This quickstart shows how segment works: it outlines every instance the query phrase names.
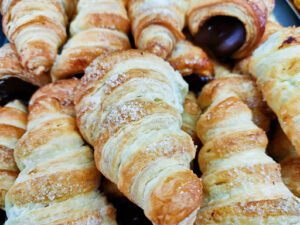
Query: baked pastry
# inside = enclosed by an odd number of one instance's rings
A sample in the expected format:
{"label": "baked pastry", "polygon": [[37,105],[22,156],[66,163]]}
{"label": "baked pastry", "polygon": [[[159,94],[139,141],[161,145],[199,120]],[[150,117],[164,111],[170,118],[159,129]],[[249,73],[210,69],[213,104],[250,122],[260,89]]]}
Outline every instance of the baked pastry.
{"label": "baked pastry", "polygon": [[100,175],[95,166],[93,158],[92,150],[85,144],[77,130],[74,116],[73,91],[78,84],[79,80],[66,80],[60,82],[54,83],[38,90],[31,99],[29,110],[28,124],[27,131],[19,141],[15,149],[15,158],[18,166],[21,171],[13,186],[12,186],[7,195],[5,205],[8,219],[5,225],[32,224],[116,224],[114,208],[108,204],[104,196],[97,191],[100,181]]}
{"label": "baked pastry", "polygon": [[24,105],[17,100],[9,103],[5,106],[0,108],[0,208],[4,210],[5,208],[5,197],[7,192],[14,182],[17,177],[19,171],[16,165],[14,158],[14,149],[17,142],[25,132],[27,121],[27,110]]}
{"label": "baked pastry", "polygon": [[200,48],[194,45],[190,42],[189,41],[181,40],[175,44],[175,46],[171,53],[167,59],[168,62],[172,65],[174,69],[179,71],[183,76],[187,76],[193,74],[197,74],[201,76],[208,77],[210,78],[214,76],[214,70],[212,62],[210,60],[205,52]]}
{"label": "baked pastry", "polygon": [[273,35],[253,53],[250,64],[250,72],[257,78],[257,82],[268,104],[277,116],[283,130],[297,150],[300,154],[300,116],[300,104],[299,100],[300,94],[298,90],[299,83],[300,63],[300,28],[291,27],[282,29]]}
{"label": "baked pastry", "polygon": [[149,51],[161,57],[166,58],[171,52],[174,47],[176,42],[185,38],[182,32],[182,30],[185,24],[185,18],[189,5],[189,0],[162,0],[158,1],[140,0],[129,0],[128,6],[129,12],[129,16],[132,22],[131,27],[136,47],[140,49]]}
{"label": "baked pastry", "polygon": [[173,70],[171,66],[161,58],[149,53],[137,50],[128,50],[130,51],[117,52],[105,57],[99,57],[86,69],[86,73],[77,89],[75,100],[77,123],[82,134],[89,143],[94,146],[96,166],[104,175],[117,185],[119,190],[130,200],[142,208],[146,216],[155,224],[193,224],[196,214],[201,202],[201,181],[189,168],[189,164],[195,156],[195,148],[191,137],[185,132],[181,130],[181,114],[183,110],[182,105],[189,86],[184,81],[179,73]]}
{"label": "baked pastry", "polygon": [[77,14],[70,27],[71,39],[67,42],[62,51],[61,55],[58,55],[51,71],[52,80],[62,79],[74,75],[83,73],[85,68],[98,56],[103,54],[107,54],[114,51],[128,49],[131,47],[127,36],[130,26],[130,22],[127,16],[127,12],[122,1],[118,0],[79,0],[77,7]]}
{"label": "baked pastry", "polygon": [[299,9],[300,11],[300,0],[294,0],[294,3],[298,10]]}
{"label": "baked pastry", "polygon": [[272,140],[269,145],[268,150],[272,157],[279,161],[281,166],[281,172],[283,181],[286,185],[292,192],[292,193],[298,197],[300,197],[300,157],[299,155],[293,146],[280,127],[278,127]]}
{"label": "baked pastry", "polygon": [[196,42],[209,48],[219,57],[231,57],[237,59],[243,58],[251,54],[251,53],[259,44],[263,36],[268,15],[272,12],[275,4],[274,0],[230,0],[226,1],[222,0],[206,0],[208,1],[191,0],[190,7],[188,14],[188,23],[189,29],[196,39]]}
{"label": "baked pastry", "polygon": [[21,63],[23,67],[35,76],[42,76],[49,71],[55,59],[58,49],[64,42],[66,38],[66,27],[68,22],[67,11],[71,8],[69,5],[73,5],[75,0],[54,0],[50,1],[46,0],[3,0],[1,6],[3,17],[2,23],[3,25],[3,30],[8,39],[14,46],[21,60]]}
{"label": "baked pastry", "polygon": [[[268,20],[266,24],[266,26],[264,34],[261,40],[260,44],[264,43],[269,37],[270,36],[281,29],[282,27],[280,24],[274,21]],[[249,69],[250,59],[251,61],[251,56],[249,56],[245,58],[238,61],[235,65],[233,69],[233,72],[247,75],[250,73]]]}
{"label": "baked pastry", "polygon": [[[261,100],[242,90],[240,82],[227,82],[228,78],[221,78],[215,80],[204,87],[199,99],[201,109],[206,111],[200,117],[197,126],[197,133],[199,137],[204,145],[200,151],[198,161],[203,174],[202,178],[203,186],[203,203],[197,215],[196,224],[255,224],[259,225],[264,224],[297,224],[300,220],[300,200],[291,193],[281,180],[280,166],[264,153],[268,140],[263,130],[253,123],[252,112],[248,106],[250,102],[256,102]],[[246,90],[249,85],[247,82],[243,85]]]}

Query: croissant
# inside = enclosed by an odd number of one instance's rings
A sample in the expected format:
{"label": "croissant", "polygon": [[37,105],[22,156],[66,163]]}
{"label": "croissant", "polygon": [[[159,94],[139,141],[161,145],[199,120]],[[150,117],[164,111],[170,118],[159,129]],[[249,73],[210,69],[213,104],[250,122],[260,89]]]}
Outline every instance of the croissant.
{"label": "croissant", "polygon": [[257,78],[257,82],[268,104],[277,116],[283,130],[297,150],[300,154],[300,116],[300,104],[299,100],[300,94],[298,90],[300,67],[300,28],[291,27],[282,29],[273,35],[253,53],[250,64],[250,72]]}
{"label": "croissant", "polygon": [[9,103],[5,106],[0,108],[0,172],[0,208],[4,210],[5,208],[5,198],[6,194],[9,189],[13,184],[17,176],[19,171],[16,165],[14,158],[13,152],[17,142],[25,132],[27,121],[27,109],[22,103],[17,100]]}
{"label": "croissant", "polygon": [[8,219],[5,225],[32,224],[116,224],[114,208],[108,204],[104,196],[97,191],[100,180],[100,175],[97,170],[94,163],[92,151],[84,142],[77,130],[74,116],[73,93],[74,88],[78,85],[78,80],[66,80],[57,83],[53,83],[38,90],[33,96],[30,102],[29,108],[28,127],[26,132],[17,144],[14,155],[18,166],[21,171],[13,186],[7,193],[5,205]]}
{"label": "croissant", "polygon": [[158,1],[140,0],[129,0],[128,7],[129,16],[132,22],[131,27],[136,47],[140,49],[149,51],[161,57],[166,58],[170,54],[176,43],[178,41],[185,38],[182,32],[182,30],[185,24],[185,17],[189,4],[189,0],[162,0]]}
{"label": "croissant", "polygon": [[196,46],[195,46],[191,43],[189,41],[181,40],[175,44],[175,46],[167,60],[173,67],[174,69],[179,71],[183,76],[187,76],[192,74],[196,74],[210,78],[214,76],[214,68],[212,63],[205,52],[200,48]]}
{"label": "croissant", "polygon": [[189,168],[189,164],[195,156],[195,148],[191,137],[185,132],[181,130],[181,120],[182,106],[188,87],[179,73],[174,71],[172,67],[162,59],[152,54],[137,50],[129,50],[114,53],[106,57],[99,57],[86,69],[86,73],[76,91],[75,100],[77,123],[81,132],[85,138],[95,149],[95,160],[97,168],[108,178],[117,185],[119,189],[126,197],[144,210],[146,216],[155,224],[193,224],[196,214],[201,202],[201,181]]}
{"label": "croissant", "polygon": [[243,83],[244,77],[229,77],[216,79],[204,87],[199,99],[201,109],[207,109],[201,116],[197,124],[197,133],[199,137],[204,145],[200,151],[198,161],[203,174],[202,178],[203,186],[203,203],[197,215],[196,224],[272,224],[298,224],[300,220],[300,200],[291,193],[281,180],[280,166],[264,153],[268,140],[263,130],[253,123],[252,113],[248,106],[253,102],[262,101],[246,90],[249,86],[249,82]]}
{"label": "croissant", "polygon": [[71,10],[69,4],[73,5],[75,0],[49,0],[3,0],[1,9],[3,14],[3,30],[8,39],[15,47],[16,51],[20,57],[22,66],[35,76],[44,76],[50,69],[55,59],[58,49],[64,42],[66,38],[66,28],[68,20],[67,15],[67,10]]}
{"label": "croissant", "polygon": [[83,73],[85,69],[97,56],[119,50],[129,49],[131,46],[127,36],[130,26],[130,22],[127,16],[127,12],[122,1],[118,0],[80,0],[77,6],[77,14],[70,27],[70,31],[72,38],[67,42],[62,51],[61,55],[58,55],[51,71],[52,80],[62,79],[70,76]]}
{"label": "croissant", "polygon": [[197,43],[204,45],[212,50],[216,54],[221,57],[231,57],[237,59],[243,58],[251,54],[251,53],[259,44],[263,36],[268,15],[272,12],[275,4],[274,0],[223,0],[209,0],[203,1],[195,0],[191,0],[190,8],[187,14],[187,18],[189,29],[196,38]]}
{"label": "croissant", "polygon": [[286,186],[290,189],[292,193],[298,197],[300,197],[300,157],[299,155],[293,146],[280,127],[276,129],[276,131],[272,141],[271,141],[268,149],[270,154],[278,161],[280,162],[281,167],[282,179]]}

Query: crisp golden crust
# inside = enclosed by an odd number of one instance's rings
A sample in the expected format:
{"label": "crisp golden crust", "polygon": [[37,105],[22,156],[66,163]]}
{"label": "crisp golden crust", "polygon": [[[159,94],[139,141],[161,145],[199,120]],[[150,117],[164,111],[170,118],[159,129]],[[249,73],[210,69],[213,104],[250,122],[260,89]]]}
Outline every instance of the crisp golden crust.
{"label": "crisp golden crust", "polygon": [[201,201],[201,182],[189,169],[189,163],[195,156],[195,149],[191,137],[180,129],[182,106],[187,90],[187,85],[178,72],[174,71],[170,65],[155,55],[137,50],[131,50],[114,53],[105,57],[99,57],[86,69],[86,73],[77,89],[75,100],[78,127],[87,141],[95,147],[95,159],[97,167],[105,176],[115,183],[123,194],[143,209],[147,217],[155,224],[192,224],[195,218],[195,211],[199,208]]}
{"label": "crisp golden crust", "polygon": [[198,31],[199,27],[203,25],[205,21],[212,17],[217,16],[228,16],[235,17],[241,21],[245,25],[245,29],[247,34],[246,40],[242,47],[234,53],[232,57],[238,59],[242,58],[251,54],[252,51],[257,47],[261,40],[263,36],[268,15],[272,12],[275,3],[274,0],[267,1],[261,0],[229,0],[225,1],[221,0],[211,0],[205,1],[191,0],[190,8],[188,14],[188,25],[191,32],[194,36]]}
{"label": "crisp golden crust", "polygon": [[174,69],[179,71],[183,76],[191,75],[192,74],[196,74],[207,77],[213,77],[214,75],[214,68],[212,63],[204,51],[200,48],[187,41],[182,40],[178,42],[177,42],[173,50],[167,60],[173,67]]}
{"label": "crisp golden crust", "polygon": [[127,34],[129,30],[130,24],[124,4],[118,0],[111,0],[107,1],[99,0],[95,1],[85,0],[80,0],[77,6],[77,14],[70,26],[71,39],[67,42],[62,51],[61,55],[58,55],[51,71],[52,80],[56,80],[66,78],[74,75],[83,73],[85,68],[98,56],[108,54],[114,51],[125,50],[131,48],[131,46]]}
{"label": "crisp golden crust", "polygon": [[[254,107],[251,102],[263,101],[255,94],[249,94],[249,86],[252,90],[255,87],[250,78],[244,77],[228,77],[226,78],[219,78],[208,84],[204,88],[199,98],[200,108],[206,111],[201,115],[197,125],[197,133],[199,137],[204,145],[199,154],[198,160],[202,174],[203,190],[203,203],[197,215],[196,224],[279,224],[283,223],[292,224],[297,224],[300,218],[300,200],[293,195],[281,181],[280,166],[264,153],[268,142],[265,132],[254,123],[252,113],[250,109]],[[259,112],[259,107],[255,106],[253,115],[255,115],[255,110]]]}
{"label": "crisp golden crust", "polygon": [[10,103],[3,107],[0,107],[0,208],[4,210],[5,208],[5,198],[6,194],[9,189],[13,184],[18,175],[19,171],[15,162],[14,157],[14,149],[18,140],[20,139],[25,132],[27,121],[27,114],[25,106],[17,100]]}
{"label": "crisp golden crust", "polygon": [[78,84],[79,80],[71,79],[50,84],[40,89],[35,93],[30,101],[28,123],[28,128],[26,132],[19,141],[15,149],[15,156],[17,164],[21,171],[16,181],[7,194],[6,203],[6,208],[8,212],[8,219],[7,224],[72,224],[76,222],[99,224],[116,224],[115,217],[112,206],[108,205],[105,198],[96,191],[100,184],[100,175],[96,168],[93,157],[92,151],[89,147],[85,145],[77,129],[74,114],[74,106],[73,102],[74,94],[74,89]]}
{"label": "crisp golden crust", "polygon": [[291,27],[282,29],[274,34],[263,44],[255,51],[251,59],[250,66],[250,71],[257,79],[258,85],[262,92],[267,103],[277,116],[283,130],[297,150],[300,154],[300,116],[299,97],[300,95],[298,89],[300,66],[300,28]]}
{"label": "crisp golden crust", "polygon": [[3,22],[3,30],[9,40],[15,47],[16,51],[19,55],[22,66],[30,73],[37,77],[42,76],[49,71],[55,59],[58,49],[64,42],[66,38],[66,28],[68,20],[65,8],[69,9],[68,4],[74,4],[73,1],[68,1],[56,0],[52,1],[40,0],[2,0]]}
{"label": "crisp golden crust", "polygon": [[177,41],[184,38],[182,31],[185,24],[185,15],[188,8],[189,1],[183,0],[176,1],[172,0],[151,1],[143,0],[129,0],[129,16],[132,21],[131,26],[136,46],[140,49],[149,51],[161,57],[166,58],[171,52]]}

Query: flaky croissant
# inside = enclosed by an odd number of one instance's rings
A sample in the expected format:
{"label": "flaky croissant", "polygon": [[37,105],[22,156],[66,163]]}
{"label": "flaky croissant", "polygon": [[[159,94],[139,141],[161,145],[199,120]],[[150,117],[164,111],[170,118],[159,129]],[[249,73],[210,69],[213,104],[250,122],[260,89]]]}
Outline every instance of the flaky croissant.
{"label": "flaky croissant", "polygon": [[17,177],[19,171],[15,162],[14,157],[14,149],[17,142],[25,132],[27,123],[27,110],[25,106],[17,100],[9,103],[5,106],[0,108],[0,172],[0,208],[5,210],[5,197],[7,192],[14,182]]}
{"label": "flaky croissant", "polygon": [[107,54],[114,51],[128,49],[130,48],[130,43],[127,34],[130,28],[130,24],[125,7],[122,1],[118,0],[79,0],[77,7],[77,14],[70,27],[71,39],[67,42],[62,51],[61,55],[58,55],[51,71],[52,80],[62,79],[74,75],[83,73],[85,68],[98,56],[103,54]]}
{"label": "flaky croissant", "polygon": [[277,116],[283,130],[297,150],[300,154],[300,93],[299,89],[300,59],[300,28],[290,27],[292,28],[285,28],[274,34],[263,44],[255,51],[251,59],[250,66],[250,72],[257,78],[257,82],[268,104]]}
{"label": "flaky croissant", "polygon": [[191,137],[185,132],[181,130],[181,120],[182,106],[188,87],[179,73],[174,71],[172,67],[162,59],[152,54],[137,50],[130,50],[111,54],[106,57],[98,58],[86,69],[86,73],[77,89],[75,100],[77,122],[81,132],[85,138],[95,149],[95,160],[97,168],[108,178],[115,183],[123,194],[143,209],[147,217],[155,224],[193,224],[196,214],[201,202],[201,181],[189,168],[190,161],[195,157],[195,148]]}
{"label": "flaky croissant", "polygon": [[6,206],[8,220],[6,221],[6,225],[41,224],[116,224],[114,210],[112,206],[107,203],[105,197],[97,191],[100,180],[100,175],[95,166],[92,151],[83,141],[77,130],[74,116],[73,94],[73,90],[78,84],[78,80],[66,80],[61,82],[51,84],[37,91],[32,98],[30,103],[29,110],[28,127],[26,132],[19,141],[15,149],[15,156],[18,167],[21,171],[16,181],[6,196]]}
{"label": "flaky croissant", "polygon": [[[280,170],[280,166],[269,157],[265,153],[268,140],[263,130],[256,126],[253,122],[252,112],[247,105],[252,102],[262,101],[248,94],[246,91],[241,92],[241,84],[245,90],[249,87],[249,82],[241,83],[240,81],[235,82],[233,77],[217,79],[205,86],[199,98],[200,106],[205,112],[201,115],[197,125],[197,133],[199,137],[204,145],[200,151],[198,160],[200,168],[203,173],[202,179],[203,183],[203,203],[197,215],[196,224],[244,224],[255,224],[259,225],[264,224],[298,224],[300,220],[300,200],[291,193],[281,180]],[[219,86],[222,86],[222,91],[217,90]],[[239,80],[244,78],[235,77]],[[231,82],[226,81],[230,79]]]}
{"label": "flaky croissant", "polygon": [[137,48],[149,51],[161,57],[166,58],[171,52],[174,47],[176,42],[184,38],[182,31],[185,24],[185,16],[188,9],[189,1],[187,0],[162,0],[158,1],[142,0],[129,0],[128,9],[129,7],[129,16],[132,22],[131,27],[135,42]]}
{"label": "flaky croissant", "polygon": [[68,22],[67,11],[68,9],[70,12],[71,5],[73,5],[75,0],[24,0],[2,0],[3,26],[3,30],[9,40],[14,46],[21,60],[21,63],[24,68],[36,76],[42,76],[49,71],[55,59],[58,49],[64,42],[66,38],[66,27]]}
{"label": "flaky croissant", "polygon": [[[214,42],[217,46],[209,46],[215,49],[216,52],[220,54],[231,54],[231,57],[238,59],[248,56],[258,45],[264,33],[266,23],[268,16],[273,10],[275,4],[274,0],[218,0],[191,0],[190,7],[188,14],[188,23],[189,29],[193,35],[198,35],[203,37],[203,35],[213,35],[213,29],[221,29],[223,23],[226,24],[226,19],[231,19],[235,18],[238,20],[233,20],[233,23],[228,25],[231,30],[225,31],[217,37],[213,36],[206,41]],[[216,20],[208,26],[206,33],[201,30],[205,23],[214,18],[220,17],[224,16],[221,20]],[[226,36],[230,32],[235,32],[231,39],[226,40]],[[240,35],[241,37],[237,39],[235,43],[236,35]],[[244,41],[239,43],[242,39]],[[234,29],[240,29],[238,31]]]}
{"label": "flaky croissant", "polygon": [[282,177],[283,181],[290,190],[298,197],[300,197],[300,157],[294,147],[284,133],[280,127],[277,128],[274,136],[268,148],[269,152],[276,160],[280,162],[281,168]]}

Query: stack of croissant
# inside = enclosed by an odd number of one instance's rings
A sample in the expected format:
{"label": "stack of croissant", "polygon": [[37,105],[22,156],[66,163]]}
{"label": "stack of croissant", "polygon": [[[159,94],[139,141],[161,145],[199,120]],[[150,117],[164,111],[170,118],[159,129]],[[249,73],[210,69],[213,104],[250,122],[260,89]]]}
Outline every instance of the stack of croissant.
{"label": "stack of croissant", "polygon": [[[300,89],[300,29],[296,27],[283,28],[271,14],[275,5],[275,0],[127,0],[1,0],[0,5],[3,31],[9,42],[0,49],[0,113],[0,206],[6,213],[6,225],[80,224],[85,225],[134,224],[181,225],[221,224],[225,225],[276,224],[300,225]],[[124,201],[136,206],[134,211],[130,212]]]}

